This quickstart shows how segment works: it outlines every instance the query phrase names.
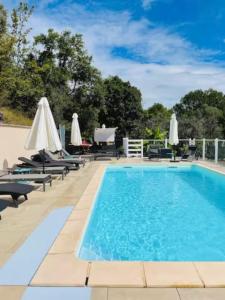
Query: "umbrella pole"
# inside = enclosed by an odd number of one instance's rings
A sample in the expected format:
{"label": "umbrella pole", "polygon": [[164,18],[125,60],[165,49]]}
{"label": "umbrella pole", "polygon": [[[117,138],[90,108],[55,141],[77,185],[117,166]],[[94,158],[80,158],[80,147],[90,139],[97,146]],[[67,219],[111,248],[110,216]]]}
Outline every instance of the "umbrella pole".
{"label": "umbrella pole", "polygon": [[45,174],[45,149],[43,149],[43,174]]}
{"label": "umbrella pole", "polygon": [[174,163],[176,160],[176,154],[175,149],[175,145],[173,145],[174,157]]}

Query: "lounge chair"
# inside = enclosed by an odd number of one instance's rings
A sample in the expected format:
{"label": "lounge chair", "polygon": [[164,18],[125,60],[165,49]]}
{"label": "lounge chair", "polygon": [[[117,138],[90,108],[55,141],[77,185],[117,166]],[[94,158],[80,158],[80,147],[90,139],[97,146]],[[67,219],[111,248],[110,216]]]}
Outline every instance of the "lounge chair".
{"label": "lounge chair", "polygon": [[172,159],[173,155],[172,149],[166,148],[161,148],[160,151],[160,158],[165,158]]}
{"label": "lounge chair", "polygon": [[7,174],[9,175],[4,175],[0,176],[0,181],[3,182],[9,182],[26,181],[31,181],[44,184],[43,185],[43,191],[45,191],[46,183],[49,183],[51,187],[52,183],[52,179],[51,175],[45,174]]}
{"label": "lounge chair", "polygon": [[[21,161],[24,163],[17,166],[22,167],[26,167],[41,168],[43,169],[43,163],[41,162],[35,161],[24,157],[20,157],[17,159]],[[64,162],[55,162],[57,163],[51,162],[45,162],[45,167],[64,167],[68,170],[77,170],[79,167],[71,165],[71,164]]]}
{"label": "lounge chair", "polygon": [[[47,165],[50,164],[54,164],[60,166],[66,165],[65,164],[70,166],[75,167],[78,169],[80,168],[80,163],[82,162],[73,160],[72,161],[68,160],[56,160],[52,158],[52,157],[48,155],[48,153],[42,150],[38,152],[40,153],[34,156],[33,157],[32,155],[33,159],[38,159],[41,161],[45,160],[45,164]],[[38,157],[39,155],[39,158]]]}
{"label": "lounge chair", "polygon": [[78,165],[83,164],[81,165],[85,166],[85,159],[75,158],[62,158],[60,159],[55,157],[54,154],[53,154],[49,151],[39,151],[39,152],[42,157],[44,155],[47,161],[52,162],[64,162],[77,165],[78,163]]}
{"label": "lounge chair", "polygon": [[197,148],[196,146],[189,146],[188,151],[189,152],[185,153],[181,156],[181,160],[184,161],[192,161],[196,158],[196,154]]}
{"label": "lounge chair", "polygon": [[151,159],[160,159],[160,154],[159,149],[153,148],[151,149],[149,149],[148,154],[148,158]]}
{"label": "lounge chair", "polygon": [[116,157],[118,160],[120,157],[119,151],[116,148],[115,144],[112,145],[101,145],[103,146],[93,145],[90,149],[90,151],[92,151],[94,156],[94,160],[97,160],[99,158],[107,158]]}
{"label": "lounge chair", "polygon": [[17,206],[18,208],[18,198],[23,195],[26,201],[28,199],[27,194],[33,191],[34,187],[30,185],[25,184],[13,183],[3,183],[5,184],[0,184],[0,195],[10,195],[12,198],[16,208]]}
{"label": "lounge chair", "polygon": [[158,159],[172,159],[173,153],[172,155],[172,150],[168,148],[151,148],[148,153],[148,158],[151,159],[155,158]]}
{"label": "lounge chair", "polygon": [[70,159],[77,159],[81,158],[82,159],[86,159],[84,160],[89,159],[90,161],[93,160],[94,160],[94,155],[92,154],[85,154],[77,155],[79,154],[75,155],[71,155],[66,149],[62,149],[60,152],[62,158],[67,159],[65,160]]}
{"label": "lounge chair", "polygon": [[[63,167],[45,167],[45,174],[49,174],[53,175],[55,174],[59,174],[61,175],[61,179],[64,180],[64,178],[68,172],[69,171],[65,168],[67,167],[61,166]],[[32,173],[43,174],[43,167],[37,167],[39,168],[34,168],[32,169]]]}
{"label": "lounge chair", "polygon": [[[12,166],[14,167],[8,168],[7,167],[8,174],[29,174],[34,173],[39,174],[43,174],[43,167],[32,168],[30,167],[27,168],[23,167],[19,167],[16,164]],[[61,167],[45,167],[44,172],[45,170],[45,174],[58,174],[62,176],[62,180],[64,180],[64,178],[68,172],[68,171],[65,166],[64,168],[63,166]],[[0,175],[1,177],[1,173],[0,171]],[[7,173],[3,174],[4,175]]]}

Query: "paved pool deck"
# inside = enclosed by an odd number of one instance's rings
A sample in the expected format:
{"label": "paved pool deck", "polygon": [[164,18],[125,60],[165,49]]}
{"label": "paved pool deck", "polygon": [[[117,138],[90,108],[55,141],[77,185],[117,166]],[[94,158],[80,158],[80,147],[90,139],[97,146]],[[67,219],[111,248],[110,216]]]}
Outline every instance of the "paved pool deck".
{"label": "paved pool deck", "polygon": [[[37,227],[54,209],[69,206],[74,206],[73,210],[53,244],[28,285],[20,286],[0,286],[0,299],[22,299],[25,291],[37,287],[82,287],[91,289],[91,299],[105,300],[110,299],[154,299],[187,299],[225,299],[225,262],[200,263],[164,262],[91,262],[78,259],[74,253],[80,242],[92,208],[94,197],[107,164],[136,163],[160,164],[157,162],[151,162],[139,159],[122,159],[118,160],[89,162],[86,167],[76,172],[72,172],[63,180],[53,181],[53,189],[49,188],[46,192],[36,191],[31,194],[28,201],[21,203],[17,209],[9,206],[1,212],[2,218],[0,225],[0,268],[12,256]],[[200,162],[198,163],[214,169],[225,174],[225,167],[208,162]],[[1,201],[2,205],[10,205],[10,200]]]}

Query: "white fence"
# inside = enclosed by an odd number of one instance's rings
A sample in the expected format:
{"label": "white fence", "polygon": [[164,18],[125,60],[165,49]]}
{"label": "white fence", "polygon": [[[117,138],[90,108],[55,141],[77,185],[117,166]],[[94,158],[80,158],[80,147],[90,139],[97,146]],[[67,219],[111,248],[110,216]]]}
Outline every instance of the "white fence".
{"label": "white fence", "polygon": [[[202,138],[204,139],[180,139],[180,144],[184,145],[196,145],[197,149],[197,156],[203,160],[213,160],[217,163],[220,162],[225,161],[225,140],[217,139],[208,139]],[[148,140],[142,139],[135,139],[123,138],[123,146],[126,157],[138,157],[142,158],[146,155],[146,151],[147,147],[153,147],[168,148],[168,139],[163,140],[149,139]]]}

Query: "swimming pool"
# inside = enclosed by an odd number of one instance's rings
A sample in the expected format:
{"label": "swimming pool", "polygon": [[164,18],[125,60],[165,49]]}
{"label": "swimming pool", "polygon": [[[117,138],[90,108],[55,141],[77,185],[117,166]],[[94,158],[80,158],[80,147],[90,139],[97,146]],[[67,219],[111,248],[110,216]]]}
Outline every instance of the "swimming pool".
{"label": "swimming pool", "polygon": [[107,168],[95,202],[91,217],[77,255],[82,259],[90,260],[121,261],[225,261],[225,176],[202,167],[196,165],[175,167],[161,166],[133,166],[129,167],[119,166],[111,166]]}

